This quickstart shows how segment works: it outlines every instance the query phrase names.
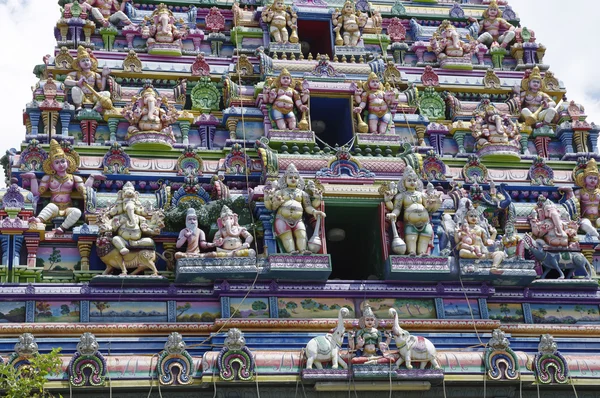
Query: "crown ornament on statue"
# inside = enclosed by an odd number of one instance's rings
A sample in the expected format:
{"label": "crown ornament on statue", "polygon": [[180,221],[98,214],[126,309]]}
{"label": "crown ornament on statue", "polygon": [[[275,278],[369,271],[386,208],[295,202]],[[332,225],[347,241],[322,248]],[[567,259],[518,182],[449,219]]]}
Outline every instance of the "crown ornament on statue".
{"label": "crown ornament on statue", "polygon": [[227,206],[225,204],[222,208],[221,215],[220,213],[220,218],[229,217],[234,217],[235,215],[231,209]]}
{"label": "crown ornament on statue", "polygon": [[43,169],[46,174],[52,175],[56,173],[53,167],[54,160],[61,158],[65,158],[68,164],[66,172],[70,174],[74,173],[78,168],[80,159],[78,154],[74,151],[70,151],[66,153],[60,144],[53,138],[50,142],[50,147],[49,154],[48,158],[44,161],[43,165]]}

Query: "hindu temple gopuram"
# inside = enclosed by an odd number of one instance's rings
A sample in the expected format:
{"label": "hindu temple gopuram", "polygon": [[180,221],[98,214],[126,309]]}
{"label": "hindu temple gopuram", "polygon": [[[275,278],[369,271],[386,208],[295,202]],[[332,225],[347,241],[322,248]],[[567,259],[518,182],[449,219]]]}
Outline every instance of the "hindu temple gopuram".
{"label": "hindu temple gopuram", "polygon": [[61,346],[62,373],[50,375],[45,389],[56,395],[90,397],[397,397],[600,397],[600,180],[597,127],[544,60],[546,45],[536,40],[534,21],[522,21],[506,0],[291,0],[189,1],[185,0],[59,0],[54,33],[57,48],[33,69],[38,80],[22,115],[22,144],[2,157],[7,186],[0,191],[0,362],[15,367],[29,366],[32,356]]}

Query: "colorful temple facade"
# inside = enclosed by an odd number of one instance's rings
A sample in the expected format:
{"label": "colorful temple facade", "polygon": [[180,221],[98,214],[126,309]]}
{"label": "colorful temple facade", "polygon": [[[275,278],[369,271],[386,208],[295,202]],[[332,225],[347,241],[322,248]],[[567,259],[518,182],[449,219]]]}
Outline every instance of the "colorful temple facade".
{"label": "colorful temple facade", "polygon": [[48,378],[47,391],[88,397],[187,396],[218,397],[280,396],[531,397],[600,396],[600,294],[598,289],[600,206],[597,126],[587,121],[584,109],[544,63],[545,47],[505,0],[359,0],[189,1],[171,0],[61,0],[55,31],[56,50],[33,70],[39,79],[23,114],[25,136],[20,148],[2,157],[8,187],[0,192],[0,321],[0,361],[16,367],[27,366],[34,355],[61,346],[62,372]]}

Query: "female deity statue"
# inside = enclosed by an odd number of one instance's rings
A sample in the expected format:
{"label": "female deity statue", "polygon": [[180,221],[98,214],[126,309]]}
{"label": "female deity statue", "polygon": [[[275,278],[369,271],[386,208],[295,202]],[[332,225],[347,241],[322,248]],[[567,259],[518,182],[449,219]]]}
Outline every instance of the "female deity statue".
{"label": "female deity statue", "polygon": [[[423,192],[423,184],[419,177],[412,167],[407,166],[401,179],[398,185],[398,192],[395,196],[389,191],[384,193],[384,200],[386,207],[390,212],[385,217],[394,225],[401,212],[403,213],[405,248],[409,255],[427,255],[433,234],[433,228],[430,222],[430,214],[438,210],[442,206],[441,194],[433,189],[433,185]],[[405,254],[400,249],[398,254]]]}
{"label": "female deity statue", "polygon": [[[298,85],[294,89],[292,75],[284,68],[276,79],[270,84],[265,84],[263,93],[263,97],[268,104],[272,104],[270,115],[279,130],[294,130],[298,128],[301,130],[308,130],[307,113],[309,109],[307,105],[310,93],[307,87],[299,88]],[[301,120],[297,125],[297,119],[294,110],[294,106],[303,115]]]}
{"label": "female deity statue", "polygon": [[57,217],[65,217],[63,223],[55,231],[61,233],[73,226],[78,221],[82,214],[81,210],[73,206],[72,199],[72,193],[74,189],[82,195],[85,203],[86,187],[91,188],[95,179],[101,180],[107,178],[102,175],[90,175],[84,184],[82,178],[73,174],[79,165],[79,155],[73,151],[65,153],[58,141],[51,139],[49,157],[43,162],[43,169],[46,174],[42,178],[39,185],[34,173],[25,173],[20,176],[25,180],[29,180],[31,191],[34,196],[42,196],[46,191],[50,191],[50,203],[44,207],[34,221],[45,223]]}
{"label": "female deity statue", "polygon": [[488,145],[504,145],[513,147],[516,151],[520,149],[520,135],[518,127],[507,115],[502,116],[493,105],[488,104],[482,112],[476,113],[476,119],[471,120],[471,127],[472,135],[476,141],[476,149],[479,150]]}
{"label": "female deity statue", "polygon": [[[391,111],[397,104],[396,93],[391,89],[387,87],[383,88],[379,78],[374,72],[371,72],[365,84],[360,84],[354,94],[354,101],[355,105],[354,112],[357,116],[358,120],[358,129],[360,133],[384,134],[395,134],[395,128]],[[360,115],[366,107],[368,114],[368,125],[364,123]]]}
{"label": "female deity statue", "polygon": [[341,12],[336,9],[332,16],[332,20],[334,28],[333,30],[336,34],[335,43],[336,46],[349,46],[356,47],[361,39],[361,33],[360,29],[366,25],[368,18],[368,14],[361,12],[356,12],[354,3],[349,0],[345,2]]}
{"label": "female deity statue", "polygon": [[312,252],[307,249],[308,245],[306,227],[302,218],[304,213],[316,217],[325,218],[325,213],[317,209],[321,208],[322,196],[322,192],[313,192],[312,198],[304,189],[305,185],[304,179],[299,174],[294,164],[290,164],[284,174],[274,186],[270,189],[265,189],[264,200],[266,209],[276,212],[274,224],[275,235],[278,237],[286,253],[299,254],[309,254]]}
{"label": "female deity statue", "polygon": [[350,350],[356,351],[356,355],[357,361],[353,360],[353,364],[357,362],[362,363],[366,360],[376,362],[383,357],[384,352],[388,350],[388,345],[391,339],[388,337],[387,341],[383,341],[383,333],[377,329],[378,321],[369,304],[365,304],[363,311],[363,315],[359,320],[360,331],[356,332],[350,332],[348,341]]}
{"label": "female deity statue", "polygon": [[[290,43],[297,43],[299,39],[297,32],[297,16],[295,12],[288,7],[286,10],[284,0],[275,0],[273,4],[265,8],[262,14],[262,18],[263,22],[268,23],[270,35],[273,41],[279,44],[284,44],[288,42],[288,36]],[[287,27],[291,28],[291,34],[290,36]]]}
{"label": "female deity statue", "polygon": [[556,108],[556,104],[549,95],[542,90],[543,83],[539,68],[536,65],[533,70],[527,71],[521,83],[520,92],[516,92],[516,97],[517,105],[521,110],[521,115],[527,125],[531,126],[541,124],[551,124],[557,114]]}

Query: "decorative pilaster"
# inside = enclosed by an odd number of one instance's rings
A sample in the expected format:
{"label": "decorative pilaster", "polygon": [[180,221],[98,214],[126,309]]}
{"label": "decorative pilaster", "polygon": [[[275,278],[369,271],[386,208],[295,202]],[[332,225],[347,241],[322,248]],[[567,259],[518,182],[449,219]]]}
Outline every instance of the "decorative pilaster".
{"label": "decorative pilaster", "polygon": [[109,27],[104,27],[100,29],[100,33],[103,41],[105,51],[112,51],[112,50],[114,43],[115,37],[118,33],[117,29],[113,26],[107,26]]}
{"label": "decorative pilaster", "polygon": [[91,252],[92,245],[93,241],[88,240],[84,240],[80,238],[77,243],[78,248],[81,258],[81,271],[88,271],[90,266],[90,259],[89,259]]}
{"label": "decorative pilaster", "polygon": [[39,134],[39,123],[41,114],[39,110],[28,110],[28,113],[31,125],[31,136],[35,136]]}
{"label": "decorative pilaster", "polygon": [[59,112],[59,116],[61,123],[61,135],[64,137],[68,137],[69,133],[69,126],[72,116],[72,112],[70,111],[64,111],[64,110]]}
{"label": "decorative pilaster", "polygon": [[495,47],[491,47],[490,52],[492,60],[493,68],[501,70],[503,66],[503,61],[507,53],[506,49],[499,46]]}
{"label": "decorative pilaster", "polygon": [[229,118],[226,123],[229,134],[231,140],[235,140],[237,138],[236,134],[237,126],[239,119],[235,118]]}
{"label": "decorative pilaster", "polygon": [[107,122],[109,128],[110,134],[109,141],[111,142],[115,142],[116,140],[116,134],[118,125],[120,120],[117,118],[109,118]]}
{"label": "decorative pilaster", "polygon": [[27,268],[35,268],[36,265],[37,253],[40,241],[40,237],[38,234],[32,235],[34,234],[24,234],[24,238],[27,250]]}
{"label": "decorative pilaster", "polygon": [[19,265],[20,265],[21,254],[21,250],[24,240],[22,235],[13,235],[13,253],[12,266]]}
{"label": "decorative pilaster", "polygon": [[191,124],[191,121],[185,120],[180,120],[179,123],[180,128],[182,136],[182,141],[183,145],[189,145],[189,138],[188,136]]}
{"label": "decorative pilaster", "polygon": [[565,149],[565,153],[574,153],[573,148],[573,131],[570,129],[559,129],[558,132],[558,137],[560,140]]}
{"label": "decorative pilaster", "polygon": [[2,265],[5,266],[9,266],[10,264],[9,260],[10,256],[10,235],[0,235],[0,246],[2,253]]}
{"label": "decorative pilaster", "polygon": [[432,147],[437,155],[442,156],[444,155],[444,144],[445,138],[449,133],[448,127],[442,124],[436,123],[430,123],[427,127],[426,132],[429,138],[429,142]]}

